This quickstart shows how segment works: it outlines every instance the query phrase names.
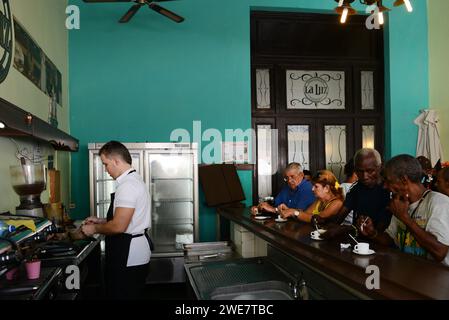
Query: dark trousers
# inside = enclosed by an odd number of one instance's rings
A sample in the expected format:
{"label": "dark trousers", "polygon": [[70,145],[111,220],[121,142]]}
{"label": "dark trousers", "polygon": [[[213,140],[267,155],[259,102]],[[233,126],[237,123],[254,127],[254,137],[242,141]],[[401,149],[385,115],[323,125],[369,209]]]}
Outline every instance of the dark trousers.
{"label": "dark trousers", "polygon": [[150,265],[147,264],[143,265],[124,268],[122,269],[118,268],[106,271],[106,295],[107,299],[116,300],[133,300],[144,299],[144,292],[149,266]]}

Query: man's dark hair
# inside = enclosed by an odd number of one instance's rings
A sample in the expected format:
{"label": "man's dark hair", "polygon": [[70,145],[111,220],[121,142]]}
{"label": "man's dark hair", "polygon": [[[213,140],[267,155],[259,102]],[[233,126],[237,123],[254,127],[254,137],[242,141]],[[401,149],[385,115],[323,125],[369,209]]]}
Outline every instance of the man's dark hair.
{"label": "man's dark hair", "polygon": [[120,156],[125,162],[131,165],[132,163],[132,159],[130,154],[127,148],[121,143],[117,141],[111,141],[102,146],[102,147],[99,152],[100,157],[102,155],[109,157],[112,155],[116,156]]}
{"label": "man's dark hair", "polygon": [[422,167],[422,168],[424,171],[431,170],[432,168],[431,161],[427,158],[423,156],[418,156],[417,159]]}
{"label": "man's dark hair", "polygon": [[385,166],[385,171],[390,174],[398,178],[406,177],[412,182],[417,183],[421,183],[422,173],[422,168],[420,163],[415,157],[406,154],[402,154],[394,157],[387,162]]}

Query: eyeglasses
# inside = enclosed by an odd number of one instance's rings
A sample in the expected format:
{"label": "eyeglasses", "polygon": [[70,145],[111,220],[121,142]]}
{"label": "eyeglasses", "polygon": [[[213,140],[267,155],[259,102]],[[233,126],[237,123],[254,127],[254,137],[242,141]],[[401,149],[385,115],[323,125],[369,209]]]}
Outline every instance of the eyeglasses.
{"label": "eyeglasses", "polygon": [[283,180],[285,181],[283,182],[288,182],[290,180],[294,180],[300,175],[294,175],[292,176],[284,176]]}

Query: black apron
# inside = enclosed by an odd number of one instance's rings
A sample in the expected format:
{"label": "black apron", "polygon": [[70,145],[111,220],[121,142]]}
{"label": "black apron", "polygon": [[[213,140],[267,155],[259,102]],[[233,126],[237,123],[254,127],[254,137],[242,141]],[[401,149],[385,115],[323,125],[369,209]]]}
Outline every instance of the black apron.
{"label": "black apron", "polygon": [[[153,245],[147,233],[147,228],[144,233],[134,235],[123,233],[107,236],[105,238],[105,278],[107,294],[110,297],[116,297],[122,293],[123,288],[117,280],[119,276],[119,279],[127,267],[127,263],[132,239],[144,236],[146,237],[151,250],[154,250]],[[107,213],[107,221],[112,221],[114,214],[114,205],[115,193],[112,193],[110,206]],[[127,173],[130,174],[136,172],[136,169]]]}

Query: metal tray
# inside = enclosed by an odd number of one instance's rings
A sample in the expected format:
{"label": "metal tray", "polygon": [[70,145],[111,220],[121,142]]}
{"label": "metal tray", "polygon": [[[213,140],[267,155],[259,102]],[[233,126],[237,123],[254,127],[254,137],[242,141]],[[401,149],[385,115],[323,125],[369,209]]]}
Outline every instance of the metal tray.
{"label": "metal tray", "polygon": [[217,248],[230,247],[231,245],[229,241],[219,241],[217,242],[204,242],[189,244],[184,244],[184,250],[189,250],[193,251],[200,250],[211,250]]}

